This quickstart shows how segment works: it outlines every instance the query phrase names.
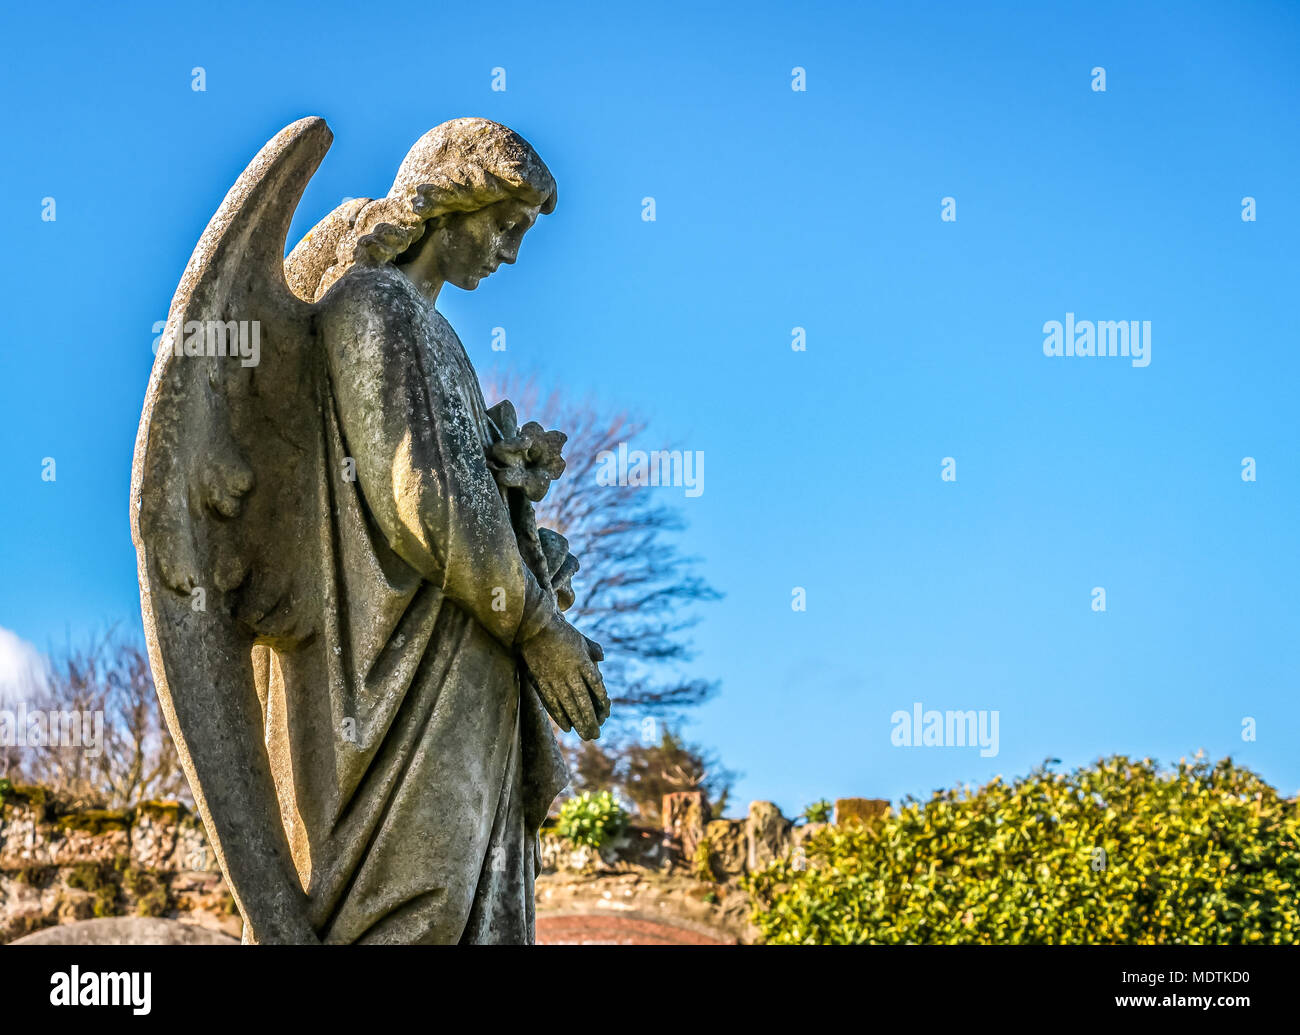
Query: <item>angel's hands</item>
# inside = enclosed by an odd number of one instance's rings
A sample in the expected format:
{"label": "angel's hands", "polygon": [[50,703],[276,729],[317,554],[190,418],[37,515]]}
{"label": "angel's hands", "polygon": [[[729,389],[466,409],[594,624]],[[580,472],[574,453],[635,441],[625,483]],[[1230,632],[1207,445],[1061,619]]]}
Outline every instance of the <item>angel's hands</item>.
{"label": "angel's hands", "polygon": [[588,639],[557,613],[548,624],[520,647],[522,659],[537,688],[548,713],[563,730],[575,729],[584,740],[598,739],[601,725],[609,715],[610,705],[597,664],[604,656],[599,645]]}

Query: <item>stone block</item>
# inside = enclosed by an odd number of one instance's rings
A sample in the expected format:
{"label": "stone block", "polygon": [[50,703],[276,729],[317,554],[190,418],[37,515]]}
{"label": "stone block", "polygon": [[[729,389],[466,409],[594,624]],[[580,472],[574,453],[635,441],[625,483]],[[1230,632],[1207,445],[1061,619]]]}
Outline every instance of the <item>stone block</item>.
{"label": "stone block", "polygon": [[746,823],[747,853],[747,867],[751,872],[765,867],[777,859],[785,857],[791,846],[792,822],[785,818],[774,803],[758,801],[751,803]]}
{"label": "stone block", "polygon": [[835,824],[841,826],[854,822],[869,824],[887,815],[890,808],[889,800],[860,798],[840,798],[835,801]]}

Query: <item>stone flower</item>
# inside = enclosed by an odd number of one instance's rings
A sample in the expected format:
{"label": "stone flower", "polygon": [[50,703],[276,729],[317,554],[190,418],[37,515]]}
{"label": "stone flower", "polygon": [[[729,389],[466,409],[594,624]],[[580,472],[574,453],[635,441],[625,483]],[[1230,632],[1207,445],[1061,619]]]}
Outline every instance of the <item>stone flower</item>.
{"label": "stone flower", "polygon": [[538,531],[540,543],[546,560],[552,587],[555,593],[558,607],[562,611],[568,610],[576,599],[571,584],[572,576],[581,568],[578,559],[569,552],[567,538],[550,528],[540,527]]}
{"label": "stone flower", "polygon": [[502,436],[490,449],[488,459],[498,484],[504,488],[521,489],[529,500],[537,502],[544,498],[551,482],[557,479],[566,467],[561,451],[568,437],[560,431],[547,431],[538,423],[532,420],[519,429],[513,405],[507,400],[488,410]]}

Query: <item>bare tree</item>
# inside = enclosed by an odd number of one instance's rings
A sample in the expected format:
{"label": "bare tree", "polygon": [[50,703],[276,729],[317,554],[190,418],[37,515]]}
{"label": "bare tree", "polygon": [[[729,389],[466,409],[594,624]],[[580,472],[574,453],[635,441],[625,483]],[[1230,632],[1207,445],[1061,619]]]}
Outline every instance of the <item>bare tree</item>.
{"label": "bare tree", "polygon": [[[191,800],[177,753],[164,722],[151,675],[147,653],[140,643],[109,631],[79,648],[66,647],[53,661],[43,693],[28,704],[30,727],[42,723],[46,732],[19,752],[15,776],[25,781],[40,784],[84,805],[123,807],[154,798]],[[39,723],[30,718],[39,712]]]}
{"label": "bare tree", "polygon": [[573,581],[576,599],[568,614],[585,634],[603,644],[606,661],[601,665],[616,717],[625,723],[642,715],[670,715],[705,701],[716,689],[716,681],[681,676],[678,666],[692,657],[687,631],[699,621],[692,605],[721,598],[695,571],[696,559],[681,554],[672,538],[685,526],[678,512],[661,502],[652,489],[630,485],[599,485],[596,477],[602,451],[614,451],[645,433],[646,423],[624,411],[603,413],[590,401],[576,402],[557,391],[545,395],[534,380],[488,374],[483,385],[489,404],[509,397],[522,420],[532,420],[567,434],[565,472],[537,507],[537,522],[564,535],[583,567]]}
{"label": "bare tree", "polygon": [[[697,559],[682,555],[673,538],[685,526],[679,514],[647,488],[596,483],[601,453],[643,436],[647,425],[627,412],[602,413],[591,401],[573,402],[557,391],[545,396],[534,381],[489,376],[484,385],[489,403],[511,398],[521,417],[567,433],[566,470],[537,508],[538,523],[564,534],[583,567],[574,580],[575,603],[568,613],[583,632],[603,644],[607,658],[601,668],[621,726],[651,715],[669,717],[702,702],[716,690],[716,681],[682,676],[679,666],[692,658],[688,632],[699,620],[692,607],[721,597],[695,570]],[[122,806],[157,797],[189,799],[189,791],[161,714],[145,650],[139,643],[109,632],[81,648],[61,651],[33,702],[52,714],[101,717],[103,742],[87,751],[85,742],[93,729],[84,731],[81,746],[60,743],[6,750],[0,757],[0,773],[51,787],[87,804]],[[651,809],[660,782],[680,788],[705,785],[724,796],[729,773],[709,766],[720,779],[715,785],[702,768],[678,765],[702,754],[675,742],[639,752],[625,734],[608,764],[617,765],[630,785],[657,784],[645,797]]]}

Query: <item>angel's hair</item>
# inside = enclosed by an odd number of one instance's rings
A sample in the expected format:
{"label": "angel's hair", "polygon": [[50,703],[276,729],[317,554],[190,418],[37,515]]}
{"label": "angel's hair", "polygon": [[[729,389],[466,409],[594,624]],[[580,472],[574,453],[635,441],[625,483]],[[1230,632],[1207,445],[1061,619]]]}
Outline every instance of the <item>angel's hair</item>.
{"label": "angel's hair", "polygon": [[511,197],[550,213],[556,205],[556,183],[546,166],[525,139],[506,127],[483,118],[460,118],[443,123],[422,136],[403,160],[388,196],[379,200],[351,199],[336,209],[307,234],[286,260],[286,275],[292,289],[303,299],[317,300],[354,265],[374,266],[394,261],[420,242],[441,217],[458,212],[473,212]]}

